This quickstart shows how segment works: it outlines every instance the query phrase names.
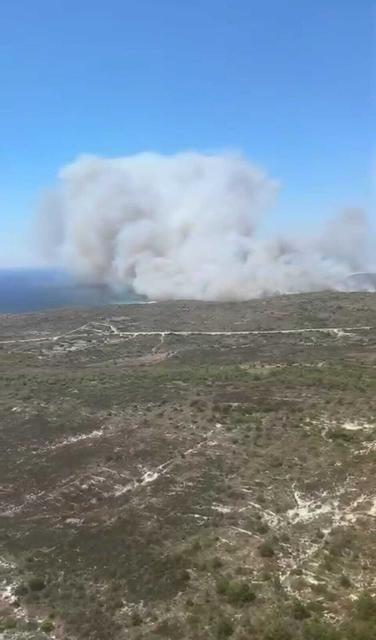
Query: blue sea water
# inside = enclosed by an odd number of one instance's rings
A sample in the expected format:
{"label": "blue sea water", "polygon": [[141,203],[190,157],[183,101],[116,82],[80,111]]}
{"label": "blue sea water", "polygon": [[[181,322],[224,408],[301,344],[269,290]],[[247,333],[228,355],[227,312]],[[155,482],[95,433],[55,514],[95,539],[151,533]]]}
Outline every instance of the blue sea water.
{"label": "blue sea water", "polygon": [[137,302],[141,300],[128,292],[116,296],[109,288],[102,285],[91,285],[79,284],[62,272],[38,269],[0,269],[0,314],[11,313],[22,313],[62,307],[81,307],[96,306],[113,303]]}

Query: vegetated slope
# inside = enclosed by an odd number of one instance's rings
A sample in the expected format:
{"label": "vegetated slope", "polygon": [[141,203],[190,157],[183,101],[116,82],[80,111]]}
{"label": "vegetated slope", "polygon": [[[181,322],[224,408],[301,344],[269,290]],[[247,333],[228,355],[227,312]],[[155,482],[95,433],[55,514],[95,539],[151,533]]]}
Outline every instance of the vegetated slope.
{"label": "vegetated slope", "polygon": [[376,482],[375,478],[376,438],[375,397],[376,296],[371,294],[327,294],[278,297],[234,305],[184,302],[0,317],[1,382],[0,463],[1,504],[0,555],[0,627],[4,638],[106,640],[254,638],[260,640],[372,639],[376,637]]}

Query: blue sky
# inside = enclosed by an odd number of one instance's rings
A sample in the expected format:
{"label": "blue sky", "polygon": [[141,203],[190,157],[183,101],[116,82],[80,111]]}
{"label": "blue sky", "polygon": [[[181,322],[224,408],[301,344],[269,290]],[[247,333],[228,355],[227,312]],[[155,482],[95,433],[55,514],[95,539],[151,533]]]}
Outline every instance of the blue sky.
{"label": "blue sky", "polygon": [[57,169],[81,152],[115,155],[131,154],[148,149],[168,153],[186,149],[212,150],[239,149],[281,181],[281,195],[268,223],[273,228],[308,226],[347,205],[370,206],[371,108],[372,85],[375,81],[372,45],[375,14],[374,0],[59,0],[16,0],[0,3],[0,266],[33,262],[30,228],[38,193],[53,182]]}

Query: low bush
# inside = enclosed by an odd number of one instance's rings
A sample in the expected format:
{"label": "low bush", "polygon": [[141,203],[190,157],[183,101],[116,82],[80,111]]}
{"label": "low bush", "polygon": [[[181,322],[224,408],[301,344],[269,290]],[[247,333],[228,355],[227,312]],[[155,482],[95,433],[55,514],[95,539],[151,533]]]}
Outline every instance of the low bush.
{"label": "low bush", "polygon": [[42,591],[46,586],[45,580],[41,578],[36,576],[34,576],[29,579],[28,584],[30,590],[35,592]]}

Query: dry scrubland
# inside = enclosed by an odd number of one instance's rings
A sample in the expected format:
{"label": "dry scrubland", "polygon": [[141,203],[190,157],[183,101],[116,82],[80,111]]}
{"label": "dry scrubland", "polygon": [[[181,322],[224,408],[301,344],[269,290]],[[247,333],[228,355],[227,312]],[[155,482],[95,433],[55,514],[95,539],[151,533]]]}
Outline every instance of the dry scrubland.
{"label": "dry scrubland", "polygon": [[374,640],[376,636],[376,397],[376,294],[327,294],[282,297],[238,304],[166,303],[0,317],[0,504],[0,637],[15,640],[161,640],[347,640]]}

